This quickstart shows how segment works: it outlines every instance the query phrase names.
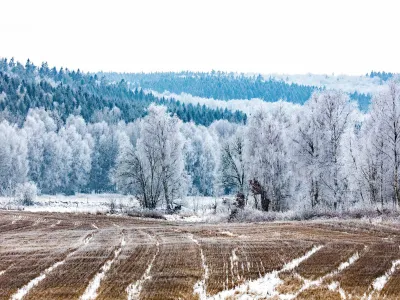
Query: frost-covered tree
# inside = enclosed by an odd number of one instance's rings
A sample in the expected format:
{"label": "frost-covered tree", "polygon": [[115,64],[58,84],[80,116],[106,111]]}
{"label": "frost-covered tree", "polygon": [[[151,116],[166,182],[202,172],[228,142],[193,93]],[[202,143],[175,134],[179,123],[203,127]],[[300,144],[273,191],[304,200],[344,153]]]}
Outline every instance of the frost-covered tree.
{"label": "frost-covered tree", "polygon": [[147,152],[140,151],[131,144],[127,135],[123,133],[119,137],[120,144],[119,149],[119,154],[117,160],[117,166],[114,178],[118,190],[127,193],[135,195],[138,199],[142,207],[152,209],[156,207],[160,200],[162,190],[161,181],[159,176],[160,172],[158,161],[155,153],[149,149]]}
{"label": "frost-covered tree", "polygon": [[14,126],[5,121],[0,123],[0,194],[3,195],[9,196],[13,194],[17,185],[27,181],[28,169],[29,168],[28,161],[28,156],[27,141],[25,133]]}
{"label": "frost-covered tree", "polygon": [[28,113],[23,127],[28,139],[28,149],[29,171],[29,179],[40,184],[44,182],[43,171],[45,167],[44,156],[45,146],[45,142],[48,133],[57,131],[57,124],[53,119],[48,112],[43,109],[31,109]]}
{"label": "frost-covered tree", "polygon": [[185,123],[182,127],[182,131],[186,141],[184,149],[185,157],[185,169],[191,180],[192,184],[191,183],[190,193],[196,195],[198,194],[206,196],[215,195],[218,191],[217,182],[219,163],[219,146],[218,139],[214,132],[209,130],[203,126],[197,126],[193,123]]}
{"label": "frost-covered tree", "polygon": [[221,176],[222,184],[226,191],[232,191],[236,193],[244,194],[245,193],[247,177],[246,174],[245,147],[245,142],[244,133],[242,129],[238,129],[235,134],[224,142],[221,147],[222,148],[221,161]]}
{"label": "frost-covered tree", "polygon": [[390,182],[389,170],[390,168],[385,149],[385,142],[380,131],[381,129],[376,123],[376,119],[369,114],[363,123],[358,138],[358,142],[356,145],[355,161],[358,161],[358,165],[356,170],[356,176],[358,176],[359,190],[362,200],[372,204],[380,204],[382,209],[386,203],[391,197],[391,189],[387,182]]}
{"label": "frost-covered tree", "polygon": [[[391,188],[391,197],[393,205],[397,210],[400,199],[399,175],[400,165],[400,85],[393,80],[387,87],[386,90],[375,96],[373,99],[370,112],[372,125],[370,132],[375,138],[370,142],[374,152],[376,152],[374,156],[378,156],[377,161],[378,165],[381,164],[378,168],[380,174],[381,180],[388,184]],[[381,161],[381,155],[384,155],[384,161]],[[383,198],[383,190],[381,193]],[[380,187],[385,190],[383,186]]]}
{"label": "frost-covered tree", "polygon": [[261,207],[264,211],[273,210],[278,211],[288,208],[287,200],[290,195],[291,176],[290,167],[290,157],[288,152],[287,135],[287,128],[291,125],[284,111],[280,110],[271,113],[261,109],[250,116],[246,136],[247,145],[246,150],[246,159],[249,171],[250,189],[254,196],[260,195]]}
{"label": "frost-covered tree", "polygon": [[336,208],[344,203],[348,196],[348,166],[343,159],[345,149],[344,145],[346,134],[349,130],[353,130],[355,125],[352,114],[355,110],[355,106],[349,99],[347,95],[339,91],[326,91],[314,94],[306,103],[304,109],[304,113],[299,119],[298,130],[298,134],[294,141],[298,147],[298,158],[300,162],[300,175],[302,179],[306,184],[305,197],[310,200],[311,207],[322,204],[332,208]]}
{"label": "frost-covered tree", "polygon": [[116,175],[116,179],[118,186],[127,187],[137,196],[144,207],[153,208],[156,206],[160,199],[163,199],[167,208],[171,208],[172,200],[182,195],[186,188],[187,184],[184,169],[184,160],[183,151],[184,141],[180,130],[181,122],[177,117],[168,115],[165,107],[151,105],[148,110],[148,114],[140,123],[140,136],[137,140],[135,147],[126,143],[119,157]]}
{"label": "frost-covered tree", "polygon": [[96,192],[114,191],[114,186],[110,180],[109,174],[113,169],[115,165],[118,152],[118,147],[117,128],[113,125],[108,125],[105,121],[93,124],[89,124],[88,129],[93,140],[93,144],[89,184],[88,189]]}
{"label": "frost-covered tree", "polygon": [[59,133],[60,137],[65,140],[71,150],[71,161],[69,175],[69,183],[67,191],[69,193],[75,193],[84,190],[89,180],[91,166],[92,142],[91,136],[86,131],[86,125],[84,121],[81,117],[70,117],[65,127],[62,128]]}

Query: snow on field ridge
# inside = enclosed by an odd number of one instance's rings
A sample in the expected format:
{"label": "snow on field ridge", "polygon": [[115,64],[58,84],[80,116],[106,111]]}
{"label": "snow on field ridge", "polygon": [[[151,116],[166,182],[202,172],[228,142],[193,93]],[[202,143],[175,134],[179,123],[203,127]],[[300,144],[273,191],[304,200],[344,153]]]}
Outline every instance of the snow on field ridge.
{"label": "snow on field ridge", "polygon": [[374,290],[379,291],[381,291],[389,280],[393,274],[396,270],[399,265],[400,267],[400,260],[397,260],[392,262],[392,266],[385,274],[380,277],[376,278],[374,282],[373,281],[373,286]]}
{"label": "snow on field ridge", "polygon": [[127,299],[130,300],[138,299],[144,282],[148,279],[150,278],[149,275],[155,260],[158,255],[160,248],[160,244],[158,240],[157,240],[148,234],[147,234],[152,240],[156,240],[156,244],[157,250],[147,268],[141,278],[137,281],[129,285],[126,290],[127,294],[128,294]]}
{"label": "snow on field ridge", "polygon": [[[64,260],[57,262],[42,272],[40,275],[29,282],[24,286],[21,288],[13,295],[11,297],[12,300],[20,300],[24,298],[29,292],[31,289],[38,285],[41,281],[45,279],[48,274],[58,267],[64,264],[67,259],[68,258],[77,252],[80,249],[76,249],[76,250],[71,252],[66,256]],[[85,238],[83,242],[84,245],[88,244],[90,240],[93,236],[93,234],[91,234],[91,235]],[[3,273],[6,271],[2,271]],[[0,271],[0,275],[2,274]]]}
{"label": "snow on field ridge", "polygon": [[[315,280],[307,280],[303,277],[304,283],[300,290],[293,294],[280,295],[281,299],[289,300],[294,299],[302,292],[312,287],[320,286],[325,279],[330,278],[337,274],[341,272],[356,262],[360,257],[358,252],[356,252],[345,262],[341,263],[337,269]],[[329,289],[333,291],[337,290],[340,294],[342,299],[346,299],[346,294],[344,290],[340,287],[339,283],[335,282],[328,286],[328,290]]]}
{"label": "snow on field ridge", "polygon": [[383,275],[375,279],[371,286],[372,290],[369,294],[365,293],[361,299],[364,300],[368,300],[375,299],[375,294],[379,293],[385,286],[388,281],[389,281],[393,274],[400,265],[400,260],[394,260],[396,261],[392,261],[392,265],[390,269]]}
{"label": "snow on field ridge", "polygon": [[283,272],[292,270],[298,266],[302,262],[306,260],[322,248],[324,246],[320,245],[319,246],[315,246],[309,251],[302,256],[291,261],[284,265],[283,268],[277,271],[273,271],[256,280],[248,281],[234,288],[229,290],[225,290],[215,295],[207,298],[210,299],[225,299],[229,298],[236,299],[263,299],[269,297],[279,296],[279,294],[276,290],[276,287],[283,282],[278,275]]}
{"label": "snow on field ridge", "polygon": [[32,288],[39,284],[41,281],[45,279],[48,274],[61,265],[65,263],[65,260],[57,262],[50,267],[46,269],[43,273],[29,282],[29,283],[17,291],[17,293],[12,296],[11,299],[14,300],[20,300],[24,298]]}
{"label": "snow on field ridge", "polygon": [[96,298],[97,296],[97,291],[100,286],[101,282],[105,276],[106,274],[110,269],[112,265],[119,256],[122,250],[122,248],[125,244],[125,238],[123,233],[120,245],[114,252],[114,257],[106,262],[102,267],[100,271],[95,276],[89,284],[86,289],[84,293],[80,298],[82,300],[92,300]]}
{"label": "snow on field ridge", "polygon": [[200,300],[204,300],[207,299],[206,289],[206,280],[208,279],[209,273],[208,266],[207,266],[203,250],[198,240],[193,237],[193,235],[189,235],[189,238],[199,247],[202,264],[203,270],[204,270],[203,277],[200,281],[196,282],[194,286],[194,294],[198,294]]}

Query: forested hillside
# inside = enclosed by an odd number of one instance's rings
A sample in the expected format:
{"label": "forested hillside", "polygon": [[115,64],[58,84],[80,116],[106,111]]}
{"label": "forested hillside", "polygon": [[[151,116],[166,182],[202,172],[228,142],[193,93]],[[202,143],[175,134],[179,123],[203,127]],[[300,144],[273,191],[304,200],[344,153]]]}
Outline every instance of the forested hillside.
{"label": "forested hillside", "polygon": [[35,66],[28,60],[25,65],[13,60],[0,59],[0,109],[3,118],[22,123],[30,108],[41,107],[56,113],[61,120],[65,121],[70,114],[81,115],[85,121],[92,121],[108,119],[121,120],[128,122],[133,121],[144,116],[147,108],[151,102],[167,106],[169,111],[175,114],[185,122],[193,121],[197,124],[209,125],[215,120],[225,119],[234,122],[246,122],[246,115],[238,111],[233,112],[226,109],[211,109],[204,106],[181,103],[173,99],[156,98],[152,93],[145,93],[140,89],[130,89],[124,79],[114,84],[107,81],[105,77],[100,77],[66,69],[49,68],[46,62],[39,67]]}
{"label": "forested hillside", "polygon": [[303,103],[309,98],[316,87],[293,84],[287,84],[282,81],[278,81],[272,78],[268,80],[264,80],[262,76],[250,76],[238,75],[231,73],[218,72],[204,73],[183,72],[179,73],[152,73],[148,74],[140,73],[128,73],[124,74],[112,73],[100,73],[98,74],[111,80],[118,81],[122,79],[126,80],[135,86],[154,90],[158,92],[168,91],[179,94],[183,92],[191,94],[195,96],[224,100],[237,99],[246,99],[259,98],[267,101],[274,102],[280,100],[284,100],[295,103]]}
{"label": "forested hillside", "polygon": [[382,91],[373,96],[371,108],[367,114],[361,113],[348,94],[338,90],[315,90],[303,106],[281,101],[266,106],[266,101],[241,100],[255,105],[248,116],[242,113],[196,105],[185,104],[172,99],[160,98],[136,88],[131,90],[127,81],[109,82],[105,78],[76,71],[49,69],[45,63],[39,69],[27,61],[26,66],[2,59],[0,74],[1,115],[0,128],[0,195],[13,196],[21,190],[36,187],[44,194],[88,192],[116,192],[134,195],[144,208],[151,209],[164,205],[169,208],[173,201],[189,195],[209,196],[236,195],[238,207],[248,206],[265,211],[283,211],[303,208],[337,210],[369,206],[384,208],[397,207],[400,200],[400,142],[400,84],[395,79],[382,86]]}
{"label": "forested hillside", "polygon": [[[247,76],[243,74],[238,74],[212,71],[211,73],[202,73],[186,72],[174,73],[170,72],[166,73],[98,73],[97,76],[104,76],[112,81],[118,82],[123,79],[133,86],[156,91],[160,93],[167,91],[177,94],[185,93],[204,98],[212,98],[222,100],[258,98],[268,102],[274,102],[282,100],[298,104],[304,104],[310,97],[314,91],[322,90],[325,88],[309,85],[305,85],[293,83],[289,83],[271,76],[266,80],[260,75]],[[362,93],[356,91],[349,94],[351,99],[358,101],[360,107],[363,111],[367,110],[371,99],[371,95]],[[371,76],[378,76],[380,73],[371,73]],[[386,76],[387,72],[381,74]]]}

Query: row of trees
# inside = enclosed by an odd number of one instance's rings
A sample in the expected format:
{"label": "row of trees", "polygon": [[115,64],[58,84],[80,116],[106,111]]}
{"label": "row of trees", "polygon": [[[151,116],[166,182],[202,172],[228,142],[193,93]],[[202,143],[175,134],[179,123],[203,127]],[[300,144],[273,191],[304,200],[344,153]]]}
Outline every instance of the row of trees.
{"label": "row of trees", "polygon": [[[289,83],[277,78],[270,76],[268,79],[261,75],[249,75],[232,73],[218,72],[213,71],[209,73],[199,72],[188,72],[171,73],[97,73],[100,77],[104,76],[110,80],[118,82],[123,79],[127,81],[132,87],[140,87],[161,93],[168,91],[177,94],[185,93],[193,96],[223,100],[242,99],[249,99],[258,98],[268,102],[273,102],[281,100],[293,103],[304,104],[311,96],[313,92],[324,89],[315,86]],[[357,92],[350,93],[350,98],[358,102],[361,110],[366,111],[371,99],[370,95]],[[378,76],[387,80],[389,75],[388,73],[379,73],[371,72],[371,77]]]}
{"label": "row of trees", "polygon": [[169,207],[173,200],[189,194],[207,195],[243,194],[250,204],[260,209],[278,211],[300,207],[327,207],[333,209],[345,209],[357,203],[397,207],[400,199],[399,175],[400,159],[400,86],[392,81],[383,92],[374,96],[369,114],[360,113],[355,103],[351,102],[348,95],[339,91],[323,91],[314,93],[301,109],[287,111],[287,105],[278,105],[268,110],[261,107],[250,115],[247,124],[237,124],[223,120],[215,121],[209,127],[183,122],[175,115],[171,115],[165,107],[152,104],[144,117],[129,123],[122,121],[106,121],[87,122],[80,116],[70,115],[64,123],[55,112],[40,109],[31,109],[21,127],[4,121],[0,125],[0,185],[2,194],[12,194],[17,184],[33,180],[43,193],[59,193],[119,191],[136,195],[144,207],[153,208],[163,202]]}
{"label": "row of trees", "polygon": [[264,100],[273,102],[281,99],[295,103],[304,103],[317,88],[312,86],[308,86],[295,84],[289,84],[282,81],[271,78],[265,80],[262,75],[252,76],[248,76],[241,74],[218,72],[214,71],[210,73],[193,72],[167,73],[152,73],[148,74],[140,73],[129,73],[125,74],[113,73],[98,73],[99,76],[105,76],[111,80],[119,80],[123,78],[135,86],[154,90],[161,93],[165,91],[169,91],[177,94],[186,93],[196,96],[223,100],[238,99],[246,99],[259,98]]}

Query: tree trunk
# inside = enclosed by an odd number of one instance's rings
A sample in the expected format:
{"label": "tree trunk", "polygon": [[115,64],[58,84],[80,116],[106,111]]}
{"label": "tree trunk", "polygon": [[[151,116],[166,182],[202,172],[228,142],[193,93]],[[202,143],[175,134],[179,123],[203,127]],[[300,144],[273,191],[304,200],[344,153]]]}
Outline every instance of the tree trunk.
{"label": "tree trunk", "polygon": [[268,198],[267,193],[263,190],[261,193],[261,204],[262,210],[268,212],[269,210],[270,203],[270,199]]}

